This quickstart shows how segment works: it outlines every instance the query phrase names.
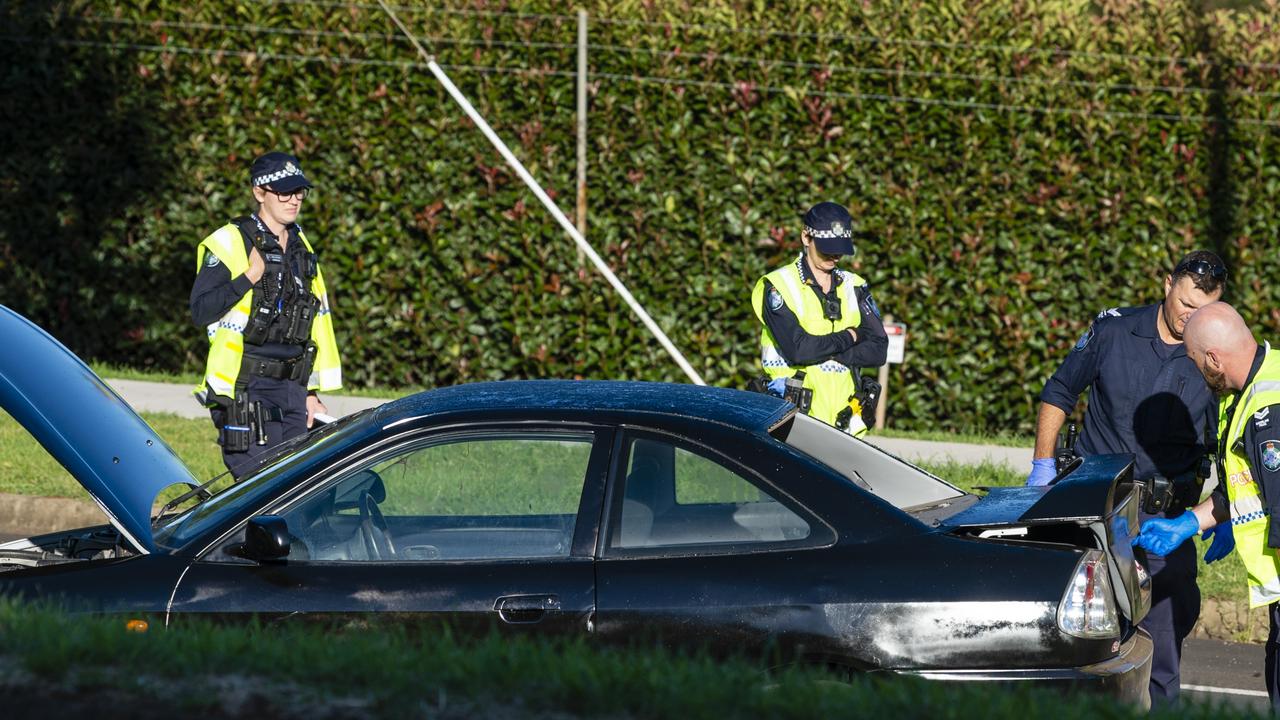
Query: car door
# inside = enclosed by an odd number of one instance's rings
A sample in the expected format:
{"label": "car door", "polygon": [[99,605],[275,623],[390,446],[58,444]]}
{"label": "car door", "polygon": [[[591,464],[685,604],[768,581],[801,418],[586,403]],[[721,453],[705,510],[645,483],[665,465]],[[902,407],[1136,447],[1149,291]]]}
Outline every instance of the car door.
{"label": "car door", "polygon": [[236,557],[236,547],[244,538],[243,528],[220,541],[191,566],[176,590],[173,613],[282,616],[332,623],[337,620],[445,621],[460,632],[483,632],[494,626],[509,632],[586,633],[594,607],[593,558],[612,433],[597,427],[512,425],[405,435],[373,454],[347,462],[315,481],[305,494],[266,511],[284,517],[292,537],[291,552],[283,561],[259,564]]}
{"label": "car door", "polygon": [[[824,645],[828,627],[809,570],[835,538],[834,532],[812,513],[745,464],[691,440],[644,430],[628,430],[620,434],[610,486],[608,521],[600,543],[601,559],[597,566],[597,635],[602,642],[629,643],[655,636],[664,646],[696,646],[732,653],[762,654],[776,648],[790,654],[809,640]],[[740,438],[735,444],[735,456],[746,459],[752,455]]]}

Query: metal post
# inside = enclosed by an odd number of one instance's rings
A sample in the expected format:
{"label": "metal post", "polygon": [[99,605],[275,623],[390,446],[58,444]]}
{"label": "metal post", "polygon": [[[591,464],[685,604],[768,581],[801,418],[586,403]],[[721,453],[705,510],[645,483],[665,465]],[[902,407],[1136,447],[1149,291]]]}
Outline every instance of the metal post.
{"label": "metal post", "polygon": [[693,383],[700,385],[707,385],[662,330],[568,219],[490,126],[461,92],[442,69],[383,0],[377,0],[383,9],[416,48],[418,52],[427,62],[428,68],[449,94],[507,162],[553,217],[586,255]]}
{"label": "metal post", "polygon": [[[874,430],[880,430],[886,427],[887,402],[889,395],[889,364],[887,361],[879,368],[878,379],[881,386],[881,394],[875,412],[875,419]],[[883,323],[886,325],[893,322],[893,316],[887,313],[883,318]]]}
{"label": "metal post", "polygon": [[[578,45],[577,66],[577,109],[576,113],[577,135],[577,209],[576,226],[580,234],[585,238],[587,205],[586,197],[587,131],[587,76],[588,72],[587,49],[587,29],[588,15],[586,9],[579,9],[577,15],[578,23],[577,30]],[[584,262],[584,253],[579,249],[578,254],[578,263],[580,267]]]}

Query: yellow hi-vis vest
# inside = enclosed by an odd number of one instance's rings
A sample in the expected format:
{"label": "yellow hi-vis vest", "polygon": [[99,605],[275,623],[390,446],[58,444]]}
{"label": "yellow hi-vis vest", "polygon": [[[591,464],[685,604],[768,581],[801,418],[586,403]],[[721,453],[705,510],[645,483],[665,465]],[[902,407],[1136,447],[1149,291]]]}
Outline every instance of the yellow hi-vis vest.
{"label": "yellow hi-vis vest", "polygon": [[[776,342],[763,320],[764,284],[765,278],[777,289],[786,305],[796,316],[803,330],[811,335],[824,335],[859,326],[861,320],[856,287],[867,284],[859,275],[841,271],[841,281],[837,288],[837,295],[843,306],[840,320],[833,321],[826,318],[817,295],[803,282],[797,261],[773,271],[757,281],[752,294],[753,308],[762,325],[761,340],[761,360],[765,373],[772,379],[792,376],[799,370],[805,371],[804,386],[814,391],[809,415],[830,424],[835,424],[837,414],[848,405],[848,398],[856,392],[855,375],[850,368],[834,360],[828,360],[818,365],[792,367],[778,350]],[[867,428],[859,414],[854,413],[847,431],[856,436],[865,435]]]}
{"label": "yellow hi-vis vest", "polygon": [[1251,383],[1239,392],[1239,400],[1228,425],[1227,414],[1235,394],[1223,395],[1219,405],[1219,434],[1230,514],[1236,549],[1247,571],[1250,608],[1259,607],[1280,600],[1280,561],[1276,549],[1266,546],[1270,521],[1259,487],[1252,475],[1248,457],[1248,448],[1233,449],[1243,438],[1249,421],[1257,411],[1274,404],[1280,404],[1280,353],[1273,353],[1268,343],[1262,364]]}
{"label": "yellow hi-vis vest", "polygon": [[[219,320],[207,327],[210,345],[203,381],[192,393],[203,403],[208,404],[208,390],[229,398],[234,397],[237,378],[240,372],[244,350],[243,333],[253,306],[253,292],[252,288]],[[311,339],[316,345],[316,355],[307,384],[308,390],[331,391],[341,387],[341,367],[332,323],[331,312],[322,275],[318,269],[311,283],[311,291],[321,302],[311,327]],[[233,279],[245,273],[250,265],[242,234],[236,225],[229,223],[205,238],[197,248],[196,268],[198,273],[203,264],[206,252],[214,254],[229,270]],[[299,236],[308,252],[314,252],[305,236],[299,231]]]}

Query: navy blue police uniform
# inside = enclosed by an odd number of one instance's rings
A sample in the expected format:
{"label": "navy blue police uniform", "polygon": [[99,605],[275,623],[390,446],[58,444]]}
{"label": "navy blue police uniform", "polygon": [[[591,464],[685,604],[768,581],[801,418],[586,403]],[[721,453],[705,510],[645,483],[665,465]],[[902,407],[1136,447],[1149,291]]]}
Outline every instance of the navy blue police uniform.
{"label": "navy blue police uniform", "polygon": [[[1190,481],[1206,450],[1204,442],[1206,428],[1216,437],[1217,401],[1193,362],[1187,357],[1184,345],[1163,343],[1157,328],[1161,303],[1139,307],[1110,309],[1101,312],[1045,386],[1039,399],[1071,415],[1082,391],[1089,389],[1088,403],[1075,451],[1080,456],[1121,453],[1135,456],[1135,479],[1142,482],[1156,475]],[[1147,566],[1152,578],[1152,607],[1140,625],[1151,635],[1155,646],[1150,687],[1153,705],[1165,705],[1176,701],[1180,688],[1180,661],[1183,641],[1198,619],[1200,606],[1195,545],[1188,540],[1167,556],[1148,554]],[[1162,515],[1175,518],[1200,499],[1186,496]],[[1142,521],[1156,516],[1143,512]]]}

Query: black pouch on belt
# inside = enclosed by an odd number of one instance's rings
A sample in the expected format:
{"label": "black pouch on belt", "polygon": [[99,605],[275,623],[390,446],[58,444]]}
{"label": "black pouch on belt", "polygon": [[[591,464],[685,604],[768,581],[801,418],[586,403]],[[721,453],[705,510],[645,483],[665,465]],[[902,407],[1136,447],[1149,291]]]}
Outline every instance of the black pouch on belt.
{"label": "black pouch on belt", "polygon": [[309,342],[306,347],[302,355],[294,361],[293,369],[289,379],[306,385],[310,377],[311,372],[315,359],[317,351],[317,345],[313,342]]}
{"label": "black pouch on belt", "polygon": [[250,405],[245,391],[241,389],[237,397],[233,398],[226,409],[224,424],[219,430],[219,443],[227,453],[245,452],[250,448],[252,432],[250,418]]}
{"label": "black pouch on belt", "polygon": [[801,412],[808,413],[812,403],[813,391],[803,386],[805,375],[804,371],[797,371],[794,375],[786,379],[784,386],[784,400],[793,403]]}
{"label": "black pouch on belt", "polygon": [[868,376],[860,376],[857,381],[857,389],[856,393],[861,404],[861,416],[865,425],[870,428],[875,426],[875,411],[881,395],[882,387],[878,381]]}

